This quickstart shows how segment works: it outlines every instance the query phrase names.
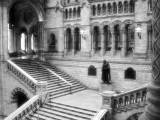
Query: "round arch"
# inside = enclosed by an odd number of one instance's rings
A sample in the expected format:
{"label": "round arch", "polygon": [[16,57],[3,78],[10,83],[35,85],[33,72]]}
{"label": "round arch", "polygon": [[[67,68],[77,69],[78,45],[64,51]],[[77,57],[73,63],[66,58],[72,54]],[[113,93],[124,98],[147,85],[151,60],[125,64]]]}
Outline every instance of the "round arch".
{"label": "round arch", "polygon": [[[38,21],[41,22],[45,19],[45,16],[44,11],[40,3],[36,0],[23,0],[22,3],[24,1],[30,4],[35,10],[38,16]],[[10,11],[12,7],[14,4],[14,3],[22,1],[20,0],[10,0],[7,13],[8,17],[8,22],[11,22],[9,21],[10,19]]]}
{"label": "round arch", "polygon": [[139,113],[135,113],[128,117],[126,120],[138,120],[139,116],[144,112],[137,112]]}

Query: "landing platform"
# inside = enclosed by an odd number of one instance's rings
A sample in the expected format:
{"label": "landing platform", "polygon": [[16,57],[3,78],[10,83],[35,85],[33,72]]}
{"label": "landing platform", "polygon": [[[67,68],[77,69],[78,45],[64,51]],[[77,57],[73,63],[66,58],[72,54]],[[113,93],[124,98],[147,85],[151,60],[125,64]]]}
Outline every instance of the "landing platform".
{"label": "landing platform", "polygon": [[54,102],[56,102],[64,104],[73,106],[87,109],[97,111],[99,111],[102,105],[102,98],[100,94],[99,96],[99,91],[89,90],[86,90],[82,91],[68,95],[58,98],[51,100]]}

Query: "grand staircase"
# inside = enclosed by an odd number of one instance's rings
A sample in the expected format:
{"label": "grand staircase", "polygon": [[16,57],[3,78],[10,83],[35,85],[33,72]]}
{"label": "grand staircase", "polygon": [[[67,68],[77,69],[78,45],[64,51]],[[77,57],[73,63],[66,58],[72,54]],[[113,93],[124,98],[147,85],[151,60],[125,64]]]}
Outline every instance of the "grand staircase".
{"label": "grand staircase", "polygon": [[[82,84],[80,83],[76,80],[72,78],[68,75],[66,74],[62,71],[57,68],[58,67],[52,66],[48,63],[41,62],[41,63],[31,60],[25,59],[21,59],[19,60],[14,60],[13,62],[23,69],[26,72],[30,75],[35,79],[38,81],[47,81],[48,85],[47,84],[47,89],[50,94],[50,98],[52,99],[66,95],[70,94],[70,91],[73,95],[73,93],[81,91],[86,89],[86,87]],[[48,68],[54,72],[56,73],[67,81],[72,84],[71,91],[70,90],[70,86],[69,86],[62,81],[60,81],[58,77],[55,75],[48,72]]]}
{"label": "grand staircase", "polygon": [[[60,103],[56,102],[54,102],[54,99],[57,98],[67,95],[72,94],[76,94],[74,93],[79,92],[86,89],[86,87],[77,80],[73,78],[67,74],[63,71],[59,69],[55,66],[51,65],[50,64],[46,62],[42,62],[33,60],[24,59],[21,59],[17,60],[12,60],[14,63],[26,72],[37,81],[47,81],[47,90],[49,94],[50,99],[48,103],[43,104],[43,106],[38,109],[34,114],[30,114],[30,115],[26,117],[26,119],[31,120],[38,120],[36,119],[43,120],[91,120],[91,119],[97,112],[98,111],[91,110],[73,106]],[[59,77],[57,77],[57,75],[59,76],[66,80],[69,83],[73,85],[71,87],[63,81],[59,80]],[[54,72],[56,74],[53,74],[47,70],[50,70]]]}

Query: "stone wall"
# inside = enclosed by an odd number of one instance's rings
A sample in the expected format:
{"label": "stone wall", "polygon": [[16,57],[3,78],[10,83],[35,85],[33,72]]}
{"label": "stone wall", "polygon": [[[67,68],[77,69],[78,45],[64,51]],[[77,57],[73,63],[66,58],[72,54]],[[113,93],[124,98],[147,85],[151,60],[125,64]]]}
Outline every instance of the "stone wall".
{"label": "stone wall", "polygon": [[[151,73],[151,65],[142,65],[127,63],[129,64],[115,63],[110,62],[111,72],[112,90],[126,91],[131,89],[138,88],[136,87],[147,83],[151,81],[152,80]],[[102,62],[100,61],[96,61],[74,60],[67,60],[59,59],[57,60],[49,60],[50,63],[57,66],[69,74],[73,77],[77,79],[87,86],[92,89],[99,89],[101,82],[102,84],[101,75],[101,70]],[[124,74],[125,76],[125,70],[130,67],[132,67],[136,72],[136,78],[135,80],[129,79],[125,79]],[[88,69],[92,64],[97,70],[97,75],[95,76],[89,76],[88,73]]]}

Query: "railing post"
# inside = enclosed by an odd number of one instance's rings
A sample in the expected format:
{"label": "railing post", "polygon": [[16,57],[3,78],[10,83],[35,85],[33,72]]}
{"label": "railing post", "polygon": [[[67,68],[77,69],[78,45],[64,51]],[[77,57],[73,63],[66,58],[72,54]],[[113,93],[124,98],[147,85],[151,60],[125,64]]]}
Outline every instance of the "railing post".
{"label": "railing post", "polygon": [[47,82],[43,81],[39,82],[38,82],[36,86],[36,94],[39,95],[40,95],[41,99],[41,101],[44,101],[46,97],[47,93]]}
{"label": "railing post", "polygon": [[109,111],[109,115],[110,119],[112,118],[113,106],[113,104],[114,100],[113,102],[113,97],[116,93],[113,91],[107,91],[99,94],[102,96],[102,108],[100,109],[107,109]]}

